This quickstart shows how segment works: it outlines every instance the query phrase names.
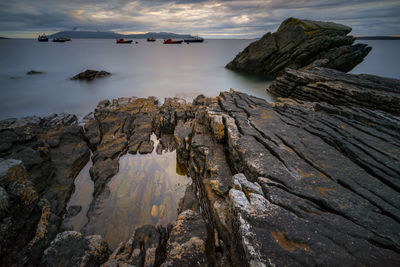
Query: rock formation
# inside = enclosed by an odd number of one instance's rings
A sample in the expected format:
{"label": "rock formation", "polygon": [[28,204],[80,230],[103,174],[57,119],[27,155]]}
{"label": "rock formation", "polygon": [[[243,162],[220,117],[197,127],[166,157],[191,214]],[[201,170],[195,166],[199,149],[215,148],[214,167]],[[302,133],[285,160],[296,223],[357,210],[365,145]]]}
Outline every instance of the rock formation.
{"label": "rock formation", "polygon": [[[3,227],[1,242],[7,253],[2,255],[2,262],[19,265],[28,264],[36,265],[79,264],[83,266],[123,266],[129,264],[139,266],[211,265],[218,266],[316,265],[344,264],[349,265],[374,265],[397,266],[400,261],[399,177],[400,173],[400,119],[386,112],[362,107],[329,104],[324,102],[306,102],[284,99],[272,104],[258,98],[230,90],[214,98],[199,96],[190,104],[176,98],[168,99],[160,106],[154,98],[125,98],[100,102],[94,112],[85,118],[85,133],[72,116],[1,121],[1,157],[7,159],[1,162],[0,214]],[[178,220],[167,227],[144,226],[137,228],[129,241],[120,245],[110,256],[107,246],[99,237],[91,238],[90,225],[96,218],[96,209],[100,205],[106,183],[118,172],[118,159],[125,153],[140,153],[142,145],[154,147],[149,136],[153,133],[161,140],[160,151],[177,149],[178,164],[193,180],[180,204]],[[75,232],[62,232],[61,221],[76,173],[87,160],[89,151],[85,141],[93,152],[91,176],[95,184],[94,198],[88,214],[89,222],[82,235]]]}
{"label": "rock formation", "polygon": [[83,237],[81,233],[73,231],[67,231],[59,234],[56,237],[51,243],[49,247],[45,250],[41,261],[41,265],[50,267],[59,266],[69,267],[80,266],[99,266],[106,261],[110,253],[107,243],[98,235]]}
{"label": "rock formation", "polygon": [[61,229],[61,220],[74,185],[74,179],[80,170],[89,159],[89,149],[84,140],[82,128],[77,124],[77,116],[62,114],[53,115],[44,118],[30,117],[19,119],[9,119],[0,121],[0,164],[1,174],[0,184],[2,195],[2,208],[0,214],[0,238],[1,242],[0,265],[11,266],[15,265],[38,264],[43,251]]}
{"label": "rock formation", "polygon": [[371,75],[362,74],[360,75],[348,74],[330,69],[318,67],[308,69],[295,70],[287,68],[282,76],[278,77],[269,87],[269,91],[273,94],[282,97],[287,97],[309,101],[322,101],[336,105],[343,105],[365,107],[385,111],[396,115],[400,115],[400,81],[398,80]]}
{"label": "rock formation", "polygon": [[283,22],[275,33],[267,33],[259,40],[252,43],[236,56],[237,57],[225,66],[230,69],[254,73],[270,76],[276,76],[282,73],[285,67],[294,69],[298,69],[311,64],[317,60],[326,59],[325,64],[322,66],[346,72],[351,70],[363,60],[366,55],[370,52],[371,48],[364,44],[360,44],[352,45],[356,38],[346,35],[352,31],[350,27],[330,22],[322,22],[318,21],[302,20],[294,18],[288,18]]}
{"label": "rock formation", "polygon": [[102,70],[100,71],[87,69],[87,70],[84,71],[78,74],[71,78],[71,80],[85,80],[90,81],[98,78],[105,77],[111,75],[111,73]]}

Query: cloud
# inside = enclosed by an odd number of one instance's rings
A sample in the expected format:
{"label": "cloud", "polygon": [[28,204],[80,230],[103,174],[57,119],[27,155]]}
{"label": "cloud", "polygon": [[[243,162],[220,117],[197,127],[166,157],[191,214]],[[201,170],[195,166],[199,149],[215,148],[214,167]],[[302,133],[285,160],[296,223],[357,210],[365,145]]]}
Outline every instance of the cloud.
{"label": "cloud", "polygon": [[367,35],[387,35],[400,33],[400,2],[396,0],[302,0],[295,1],[289,0],[178,0],[138,0],[134,1],[126,0],[73,0],[66,1],[56,0],[14,0],[0,3],[0,32],[39,32],[63,30],[77,28],[83,30],[95,30],[123,32],[169,31],[179,33],[190,33],[197,34],[207,37],[245,37],[250,38],[259,37],[268,31],[275,31],[284,19],[291,16],[300,18],[333,21],[351,26],[354,34]]}

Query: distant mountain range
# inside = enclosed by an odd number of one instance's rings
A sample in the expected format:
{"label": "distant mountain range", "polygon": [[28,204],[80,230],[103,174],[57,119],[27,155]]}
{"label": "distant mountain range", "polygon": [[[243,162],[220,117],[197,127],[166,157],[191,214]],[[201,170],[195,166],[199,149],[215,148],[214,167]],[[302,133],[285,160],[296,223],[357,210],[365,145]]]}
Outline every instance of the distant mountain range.
{"label": "distant mountain range", "polygon": [[125,38],[139,39],[152,38],[158,39],[175,38],[175,39],[192,38],[193,36],[186,34],[179,34],[164,32],[150,32],[143,34],[121,34],[109,31],[110,32],[90,31],[61,31],[54,34],[47,36],[50,38],[65,37],[69,37],[73,39],[94,38],[108,39]]}
{"label": "distant mountain range", "polygon": [[356,36],[355,38],[359,40],[400,40],[400,36]]}

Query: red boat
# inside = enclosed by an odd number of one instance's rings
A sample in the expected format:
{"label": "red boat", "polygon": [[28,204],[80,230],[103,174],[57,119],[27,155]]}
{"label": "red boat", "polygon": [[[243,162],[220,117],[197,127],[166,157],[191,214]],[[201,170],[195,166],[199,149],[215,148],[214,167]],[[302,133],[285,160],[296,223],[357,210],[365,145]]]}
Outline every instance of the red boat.
{"label": "red boat", "polygon": [[117,40],[116,43],[119,44],[128,44],[132,43],[132,40],[125,40],[121,38],[122,39]]}
{"label": "red boat", "polygon": [[166,39],[168,40],[164,40],[164,44],[180,44],[184,41],[182,40],[174,41],[171,39]]}

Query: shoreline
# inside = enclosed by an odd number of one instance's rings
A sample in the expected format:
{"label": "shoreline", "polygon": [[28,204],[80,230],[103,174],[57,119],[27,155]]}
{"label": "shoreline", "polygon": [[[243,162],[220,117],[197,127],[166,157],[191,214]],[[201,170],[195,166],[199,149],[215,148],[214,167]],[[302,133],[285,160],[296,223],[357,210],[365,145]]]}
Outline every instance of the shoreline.
{"label": "shoreline", "polygon": [[[400,80],[370,75],[356,75],[345,73],[361,62],[371,49],[368,45],[353,44],[354,38],[347,35],[352,29],[343,25],[288,18],[276,33],[269,33],[242,51],[228,66],[264,74],[269,73],[276,77],[269,89],[278,99],[275,103],[233,90],[225,91],[214,97],[199,95],[189,102],[179,98],[166,98],[162,104],[155,98],[124,97],[101,101],[80,123],[76,115],[62,114],[0,121],[0,215],[4,217],[2,246],[6,254],[2,254],[5,264],[55,266],[67,262],[72,265],[117,266],[121,265],[172,266],[197,264],[202,266],[333,265],[374,265],[397,266],[400,261],[400,204],[399,200],[400,184]],[[102,237],[93,232],[90,222],[95,221],[110,193],[107,185],[119,173],[120,159],[126,155],[148,154],[154,151],[161,155],[167,151],[176,151],[176,171],[193,179],[179,203],[177,220],[166,226],[146,225],[136,228],[127,242],[122,242],[113,252]],[[91,158],[89,174],[94,184],[93,197],[87,214],[89,221],[82,233],[74,231],[63,219],[78,174]],[[336,44],[317,54],[308,52],[307,47],[317,47],[314,42],[323,44],[326,39]],[[302,29],[294,47],[273,46],[277,41],[293,43],[287,36]],[[152,205],[151,213],[157,214],[159,208]],[[281,55],[295,55],[288,60]],[[159,141],[156,147],[152,135]]]}

